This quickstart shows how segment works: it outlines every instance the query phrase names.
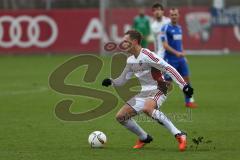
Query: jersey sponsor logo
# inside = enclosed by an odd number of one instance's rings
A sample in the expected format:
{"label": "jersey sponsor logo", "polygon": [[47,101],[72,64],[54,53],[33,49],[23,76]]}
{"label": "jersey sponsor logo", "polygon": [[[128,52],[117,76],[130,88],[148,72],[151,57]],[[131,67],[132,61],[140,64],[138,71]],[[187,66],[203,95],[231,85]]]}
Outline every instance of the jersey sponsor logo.
{"label": "jersey sponsor logo", "polygon": [[180,34],[175,34],[174,36],[173,34],[173,39],[176,40],[182,40],[182,35]]}
{"label": "jersey sponsor logo", "polygon": [[[14,17],[6,15],[7,16],[1,16],[0,19],[0,47],[6,48],[10,48],[15,46],[23,48],[34,46],[42,48],[44,48],[48,47],[53,44],[56,40],[58,36],[58,27],[56,23],[51,17],[44,15],[39,15],[35,17],[24,15],[16,17]],[[48,38],[44,40],[40,40],[41,33],[43,32],[43,28],[41,27],[40,23],[44,23],[48,25],[51,29],[51,33],[49,37]],[[27,37],[27,40],[23,40],[24,26],[25,23],[27,23],[26,33]],[[4,40],[4,33],[8,33],[9,38],[11,40]],[[9,31],[7,32],[6,30],[8,24],[9,26]]]}
{"label": "jersey sponsor logo", "polygon": [[148,71],[147,68],[146,68],[142,65],[144,63],[141,63],[141,66],[139,61],[139,63],[135,63],[131,64],[132,68],[133,71],[136,72],[143,72]]}

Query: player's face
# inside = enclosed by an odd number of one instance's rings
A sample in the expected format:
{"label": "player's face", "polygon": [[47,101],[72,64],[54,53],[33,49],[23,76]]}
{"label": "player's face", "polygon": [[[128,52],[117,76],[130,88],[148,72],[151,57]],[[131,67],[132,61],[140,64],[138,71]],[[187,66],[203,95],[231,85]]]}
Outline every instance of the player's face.
{"label": "player's face", "polygon": [[158,8],[153,8],[152,11],[155,18],[161,18],[163,16],[164,12],[160,7]]}
{"label": "player's face", "polygon": [[170,12],[169,16],[172,22],[173,23],[177,23],[179,18],[179,12],[176,8],[175,10],[170,10]]}
{"label": "player's face", "polygon": [[137,40],[133,40],[128,36],[130,35],[124,35],[123,39],[119,46],[120,49],[126,52],[131,52],[133,49],[136,42],[135,41]]}

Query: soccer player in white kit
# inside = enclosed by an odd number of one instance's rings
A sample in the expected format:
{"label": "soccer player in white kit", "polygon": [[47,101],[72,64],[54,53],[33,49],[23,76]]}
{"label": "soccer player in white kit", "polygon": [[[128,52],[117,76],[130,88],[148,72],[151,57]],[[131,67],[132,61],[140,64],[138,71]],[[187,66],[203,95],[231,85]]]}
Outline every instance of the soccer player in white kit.
{"label": "soccer player in white kit", "polygon": [[115,79],[107,78],[103,80],[102,85],[107,86],[113,85],[114,86],[120,86],[124,85],[127,81],[133,74],[137,77],[140,82],[141,86],[141,92],[129,100],[119,111],[116,115],[116,120],[128,129],[128,130],[137,135],[139,139],[136,144],[133,148],[141,148],[147,143],[149,143],[153,140],[152,137],[141,128],[132,117],[142,112],[151,117],[159,123],[166,127],[176,138],[179,144],[178,146],[180,151],[184,151],[186,148],[187,139],[186,141],[186,134],[175,127],[173,124],[159,109],[162,104],[166,99],[167,93],[158,87],[158,82],[152,77],[151,73],[151,69],[155,68],[167,74],[177,83],[180,88],[186,95],[191,96],[193,95],[193,89],[188,85],[177,71],[170,65],[161,58],[146,48],[142,48],[140,44],[142,39],[141,35],[138,31],[132,30],[128,30],[123,38],[125,45],[130,47],[125,51],[132,55],[128,57],[126,66],[122,73],[119,77]]}
{"label": "soccer player in white kit", "polygon": [[154,18],[152,23],[151,24],[151,31],[154,37],[154,43],[155,53],[162,58],[164,58],[165,49],[164,48],[161,39],[161,30],[163,26],[171,22],[171,20],[163,15],[164,13],[164,6],[159,3],[155,3],[152,7],[152,11]]}

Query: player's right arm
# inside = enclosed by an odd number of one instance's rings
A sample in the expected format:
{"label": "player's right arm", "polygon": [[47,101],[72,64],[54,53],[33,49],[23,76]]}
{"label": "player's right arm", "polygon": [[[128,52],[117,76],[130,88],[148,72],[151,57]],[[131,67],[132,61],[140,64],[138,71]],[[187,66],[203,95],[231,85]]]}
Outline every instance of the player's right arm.
{"label": "player's right arm", "polygon": [[114,86],[121,86],[125,84],[131,77],[132,76],[131,67],[130,67],[131,65],[127,63],[123,71],[119,77],[115,79],[112,80],[113,87]]}
{"label": "player's right arm", "polygon": [[102,85],[108,87],[110,85],[117,86],[121,86],[125,84],[131,77],[133,73],[131,71],[130,65],[131,66],[129,63],[127,63],[123,71],[119,77],[115,79],[107,78],[104,79],[102,83]]}

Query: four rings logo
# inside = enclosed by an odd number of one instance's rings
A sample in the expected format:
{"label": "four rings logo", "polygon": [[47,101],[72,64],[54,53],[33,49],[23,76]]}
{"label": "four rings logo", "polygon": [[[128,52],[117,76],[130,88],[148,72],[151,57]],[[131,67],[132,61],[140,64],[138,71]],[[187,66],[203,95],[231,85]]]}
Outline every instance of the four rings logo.
{"label": "four rings logo", "polygon": [[[28,15],[24,15],[16,17],[8,16],[0,16],[0,47],[7,48],[13,47],[16,46],[23,48],[34,46],[42,48],[48,47],[54,43],[58,35],[58,28],[56,23],[51,17],[44,15],[39,15],[35,17],[27,16]],[[47,38],[41,39],[44,30],[43,25],[39,25],[41,24],[39,23],[50,26],[51,32],[48,36],[48,32],[45,31],[45,34],[47,34]],[[43,36],[46,37],[45,35]]]}

